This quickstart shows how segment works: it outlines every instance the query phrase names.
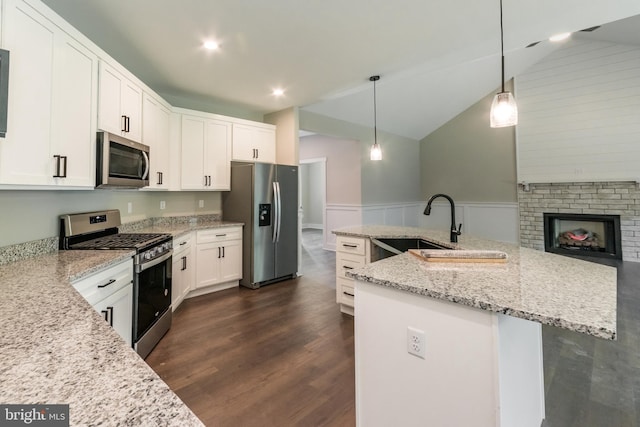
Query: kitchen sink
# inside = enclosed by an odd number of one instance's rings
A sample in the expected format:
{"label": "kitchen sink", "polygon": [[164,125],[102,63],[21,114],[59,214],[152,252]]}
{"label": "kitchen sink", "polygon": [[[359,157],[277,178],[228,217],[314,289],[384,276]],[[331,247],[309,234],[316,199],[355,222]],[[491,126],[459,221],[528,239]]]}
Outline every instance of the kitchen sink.
{"label": "kitchen sink", "polygon": [[421,238],[371,238],[371,242],[374,244],[373,248],[372,260],[375,261],[406,252],[410,249],[451,249],[451,248],[433,243]]}

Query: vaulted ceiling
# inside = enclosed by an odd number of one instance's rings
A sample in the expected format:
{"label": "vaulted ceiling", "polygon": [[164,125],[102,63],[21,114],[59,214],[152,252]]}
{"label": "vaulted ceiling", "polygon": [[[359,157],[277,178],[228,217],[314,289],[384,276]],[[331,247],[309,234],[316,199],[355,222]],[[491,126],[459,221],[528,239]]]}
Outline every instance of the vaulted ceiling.
{"label": "vaulted ceiling", "polygon": [[[373,121],[371,75],[382,75],[377,85],[378,127],[383,130],[419,140],[500,86],[500,53],[499,0],[396,0],[269,0],[44,0],[45,3],[160,94],[227,104],[258,113],[267,113],[295,106],[309,111],[368,126]],[[556,47],[548,41],[527,49],[527,45],[564,31],[575,31],[640,14],[640,2],[636,0],[541,0],[533,2],[504,0],[504,36],[507,78],[516,75]],[[630,23],[618,22],[607,32],[604,27],[593,33],[581,33],[575,37],[608,37],[616,43],[639,43],[638,19]],[[221,44],[217,51],[206,51],[201,43],[212,38]],[[278,98],[271,93],[278,86],[286,91]]]}

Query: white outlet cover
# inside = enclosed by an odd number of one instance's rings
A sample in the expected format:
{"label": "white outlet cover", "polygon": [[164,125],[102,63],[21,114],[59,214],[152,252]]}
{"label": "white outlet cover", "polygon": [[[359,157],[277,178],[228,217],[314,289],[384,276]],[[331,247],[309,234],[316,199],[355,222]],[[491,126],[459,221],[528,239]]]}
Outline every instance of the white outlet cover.
{"label": "white outlet cover", "polygon": [[407,352],[420,358],[425,359],[426,355],[426,337],[425,332],[416,328],[412,327],[407,327]]}
{"label": "white outlet cover", "polygon": [[160,209],[162,210],[166,208],[166,202],[164,201],[160,201]]}
{"label": "white outlet cover", "polygon": [[133,208],[132,207],[132,202],[128,202],[127,205],[127,209],[128,213],[132,213]]}
{"label": "white outlet cover", "polygon": [[204,206],[204,200],[199,200],[199,208],[203,208]]}

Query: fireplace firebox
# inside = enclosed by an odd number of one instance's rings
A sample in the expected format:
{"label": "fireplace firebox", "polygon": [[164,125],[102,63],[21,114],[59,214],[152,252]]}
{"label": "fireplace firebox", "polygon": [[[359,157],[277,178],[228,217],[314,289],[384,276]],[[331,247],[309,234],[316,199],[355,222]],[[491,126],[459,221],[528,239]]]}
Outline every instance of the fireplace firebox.
{"label": "fireplace firebox", "polygon": [[544,233],[545,251],[566,255],[594,256],[615,259],[622,259],[620,220],[620,215],[569,214],[565,213],[544,213]]}

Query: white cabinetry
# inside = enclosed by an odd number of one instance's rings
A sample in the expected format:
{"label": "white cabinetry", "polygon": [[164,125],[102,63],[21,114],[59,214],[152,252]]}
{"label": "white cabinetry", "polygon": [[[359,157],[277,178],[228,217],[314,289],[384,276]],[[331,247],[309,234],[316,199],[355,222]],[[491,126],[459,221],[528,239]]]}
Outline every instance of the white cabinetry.
{"label": "white cabinetry", "polygon": [[276,130],[275,126],[267,124],[258,124],[254,125],[233,123],[233,160],[242,161],[272,163],[276,163]]}
{"label": "white cabinetry", "polygon": [[127,138],[137,142],[141,142],[142,134],[142,100],[143,92],[141,88],[121,73],[104,62],[100,61],[98,117],[98,128]]}
{"label": "white cabinetry", "polygon": [[173,240],[173,246],[174,250],[173,254],[172,273],[172,308],[174,312],[189,292],[193,284],[195,269],[192,240],[192,233],[189,233]]}
{"label": "white cabinetry", "polygon": [[120,263],[73,283],[74,287],[115,330],[126,342],[130,347],[132,343],[133,284],[133,262],[131,258]]}
{"label": "white cabinetry", "polygon": [[197,231],[196,266],[196,274],[195,289],[209,288],[213,285],[219,285],[211,290],[217,290],[237,286],[239,281],[242,277],[242,227],[226,227],[206,230]]}
{"label": "white cabinetry", "polygon": [[142,115],[142,142],[150,147],[150,168],[151,166],[149,189],[169,189],[170,178],[169,173],[170,126],[170,120],[171,114],[168,107],[161,101],[144,92],[143,100]]}
{"label": "white cabinetry", "polygon": [[57,24],[65,22],[58,19],[54,22],[48,19],[42,10],[37,10],[24,0],[5,0],[2,19],[2,47],[10,51],[10,69],[8,111],[8,124],[6,138],[0,138],[0,184],[38,186],[93,187],[95,183],[95,146],[98,57],[70,35],[67,27],[62,28]]}
{"label": "white cabinetry", "polygon": [[199,116],[183,114],[181,126],[181,190],[230,190],[230,171],[231,137],[232,123],[225,121]]}
{"label": "white cabinetry", "polygon": [[342,312],[353,315],[354,309],[354,293],[355,283],[353,279],[346,277],[345,273],[350,270],[362,267],[369,263],[371,259],[371,244],[369,238],[364,238],[344,236],[337,236],[336,245],[336,299]]}

